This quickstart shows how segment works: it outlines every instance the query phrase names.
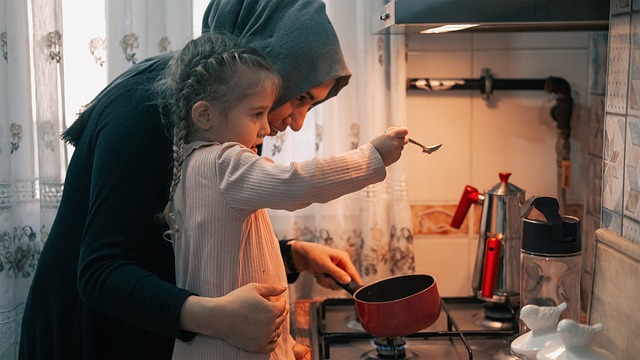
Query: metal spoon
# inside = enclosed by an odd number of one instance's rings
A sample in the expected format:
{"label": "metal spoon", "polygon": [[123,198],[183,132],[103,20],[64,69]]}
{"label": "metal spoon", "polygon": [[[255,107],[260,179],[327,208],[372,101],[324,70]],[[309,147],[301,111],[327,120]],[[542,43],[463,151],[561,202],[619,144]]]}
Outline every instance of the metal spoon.
{"label": "metal spoon", "polygon": [[439,144],[427,146],[423,145],[420,143],[410,138],[409,137],[409,142],[420,147],[424,153],[430,154],[433,152],[437,151],[442,145],[443,144]]}

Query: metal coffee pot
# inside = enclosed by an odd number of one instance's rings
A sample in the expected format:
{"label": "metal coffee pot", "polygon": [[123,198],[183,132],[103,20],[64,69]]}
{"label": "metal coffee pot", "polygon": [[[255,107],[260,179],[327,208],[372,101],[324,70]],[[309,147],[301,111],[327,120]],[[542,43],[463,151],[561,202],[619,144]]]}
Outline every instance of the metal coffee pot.
{"label": "metal coffee pot", "polygon": [[472,280],[472,287],[474,295],[481,300],[497,303],[517,304],[519,300],[520,280],[521,220],[521,208],[525,203],[525,191],[507,181],[512,173],[499,172],[500,182],[486,191],[482,194],[474,187],[467,185],[464,190],[457,208],[450,225],[455,228],[460,228],[469,209],[472,204],[482,204],[482,211],[479,232],[478,250],[476,256]]}

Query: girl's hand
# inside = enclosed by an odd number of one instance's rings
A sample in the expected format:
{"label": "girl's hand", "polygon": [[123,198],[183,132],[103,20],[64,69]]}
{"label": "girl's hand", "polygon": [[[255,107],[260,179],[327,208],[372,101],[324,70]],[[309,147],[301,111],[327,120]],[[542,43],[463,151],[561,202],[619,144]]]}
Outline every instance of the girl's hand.
{"label": "girl's hand", "polygon": [[385,165],[388,166],[396,162],[400,157],[405,144],[408,142],[408,129],[404,127],[391,127],[385,131],[385,133],[373,139],[371,143],[380,155]]}

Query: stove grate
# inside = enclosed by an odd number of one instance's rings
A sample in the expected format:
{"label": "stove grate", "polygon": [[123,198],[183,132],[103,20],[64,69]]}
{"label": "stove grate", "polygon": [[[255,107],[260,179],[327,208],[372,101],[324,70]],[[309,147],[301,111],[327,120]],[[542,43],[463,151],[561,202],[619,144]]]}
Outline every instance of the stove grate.
{"label": "stove grate", "polygon": [[[447,302],[460,303],[469,303],[476,300],[468,298],[445,298],[441,300],[441,311],[446,317],[446,331],[422,331],[402,337],[408,339],[420,339],[424,340],[433,338],[446,339],[452,342],[459,341],[463,344],[469,359],[473,359],[473,353],[472,349],[466,337],[500,338],[518,333],[517,322],[518,322],[515,310],[513,310],[513,319],[511,329],[501,330],[492,329],[490,330],[461,330],[447,305]],[[331,346],[334,344],[346,343],[356,340],[374,340],[373,336],[365,332],[324,332],[322,320],[316,322],[320,354],[320,359],[331,359]],[[317,314],[317,319],[326,320],[327,309],[336,306],[349,306],[354,305],[353,299],[343,298],[337,298],[335,299],[326,299],[316,308]]]}

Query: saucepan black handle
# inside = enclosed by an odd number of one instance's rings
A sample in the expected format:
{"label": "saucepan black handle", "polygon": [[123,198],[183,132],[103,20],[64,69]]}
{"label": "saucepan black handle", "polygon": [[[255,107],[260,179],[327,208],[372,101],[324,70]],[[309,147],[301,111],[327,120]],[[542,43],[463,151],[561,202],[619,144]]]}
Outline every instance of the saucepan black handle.
{"label": "saucepan black handle", "polygon": [[352,295],[354,295],[356,291],[363,287],[364,286],[359,284],[353,280],[351,281],[347,284],[343,284],[338,281],[330,275],[326,274],[329,277],[338,285],[346,291]]}

